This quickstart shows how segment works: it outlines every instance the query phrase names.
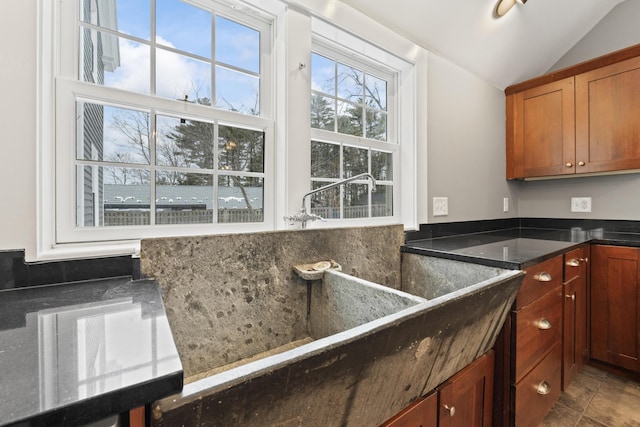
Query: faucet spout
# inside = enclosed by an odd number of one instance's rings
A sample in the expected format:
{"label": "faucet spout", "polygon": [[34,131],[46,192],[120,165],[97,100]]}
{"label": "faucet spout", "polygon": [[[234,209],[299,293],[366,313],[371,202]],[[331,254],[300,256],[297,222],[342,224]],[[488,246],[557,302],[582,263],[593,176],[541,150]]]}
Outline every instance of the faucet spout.
{"label": "faucet spout", "polygon": [[371,174],[367,173],[363,173],[347,178],[341,180],[327,185],[316,189],[312,190],[304,195],[302,199],[302,208],[306,209],[306,198],[311,195],[331,189],[348,183],[352,181],[359,180],[367,178],[371,180],[372,186],[372,191],[376,192],[376,180]]}
{"label": "faucet spout", "polygon": [[302,206],[298,214],[290,217],[285,217],[285,220],[301,222],[302,229],[305,229],[307,221],[324,220],[321,216],[307,213],[306,202],[307,197],[348,183],[356,180],[369,179],[371,182],[371,191],[376,191],[376,179],[369,173],[363,173],[337,181],[319,188],[310,191],[303,196],[302,201]]}

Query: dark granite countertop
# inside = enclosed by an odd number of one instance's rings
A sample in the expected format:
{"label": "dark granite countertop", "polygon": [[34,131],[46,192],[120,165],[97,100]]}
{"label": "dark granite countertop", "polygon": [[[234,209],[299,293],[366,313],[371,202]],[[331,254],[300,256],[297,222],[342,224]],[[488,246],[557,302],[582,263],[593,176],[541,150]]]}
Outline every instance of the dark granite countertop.
{"label": "dark granite countertop", "polygon": [[0,291],[0,426],[71,426],[93,421],[123,412],[178,392],[182,391],[183,371],[165,312],[158,283],[153,280],[132,280],[128,277],[30,287]]}
{"label": "dark granite countertop", "polygon": [[484,231],[475,233],[455,234],[423,239],[410,240],[400,249],[405,252],[451,259],[510,269],[523,269],[567,251],[584,243],[592,243],[640,247],[640,233],[609,232],[602,228],[587,230],[577,227],[562,229],[512,227],[507,229]]}

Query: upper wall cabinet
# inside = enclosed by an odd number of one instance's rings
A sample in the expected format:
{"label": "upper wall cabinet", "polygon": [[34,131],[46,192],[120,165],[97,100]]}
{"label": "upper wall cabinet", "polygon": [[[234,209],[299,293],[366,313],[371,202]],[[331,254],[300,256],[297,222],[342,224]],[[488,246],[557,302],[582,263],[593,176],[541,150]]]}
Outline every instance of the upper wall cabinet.
{"label": "upper wall cabinet", "polygon": [[507,157],[506,174],[508,179],[514,179],[561,176],[591,173],[616,172],[640,169],[640,91],[640,44],[551,74],[506,88],[507,126],[506,149]]}

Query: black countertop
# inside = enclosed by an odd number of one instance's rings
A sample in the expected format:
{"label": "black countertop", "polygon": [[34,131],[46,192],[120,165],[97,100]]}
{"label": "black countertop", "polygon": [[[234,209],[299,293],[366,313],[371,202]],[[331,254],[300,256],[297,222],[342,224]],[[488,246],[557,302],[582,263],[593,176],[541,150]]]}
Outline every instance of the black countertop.
{"label": "black countertop", "polygon": [[592,243],[640,247],[640,234],[632,233],[608,232],[603,229],[585,230],[577,227],[566,229],[555,229],[514,227],[506,229],[454,235],[407,241],[401,249],[404,252],[439,257],[509,269],[523,269],[567,251],[584,243]]}
{"label": "black countertop", "polygon": [[89,422],[117,414],[178,392],[182,391],[183,371],[165,312],[158,283],[153,280],[134,280],[124,277],[5,290],[0,293],[0,426],[71,426]]}

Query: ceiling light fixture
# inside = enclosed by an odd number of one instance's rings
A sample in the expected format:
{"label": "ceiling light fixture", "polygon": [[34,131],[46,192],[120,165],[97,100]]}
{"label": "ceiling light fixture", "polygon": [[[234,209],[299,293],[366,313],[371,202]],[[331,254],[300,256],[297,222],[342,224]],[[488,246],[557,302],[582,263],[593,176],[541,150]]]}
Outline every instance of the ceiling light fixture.
{"label": "ceiling light fixture", "polygon": [[497,16],[500,17],[504,15],[515,5],[517,1],[519,1],[523,4],[524,4],[528,1],[526,0],[500,0],[497,6],[496,11]]}

